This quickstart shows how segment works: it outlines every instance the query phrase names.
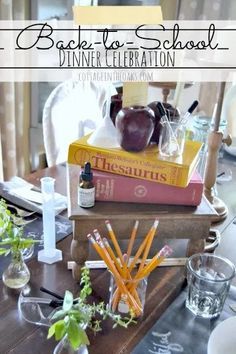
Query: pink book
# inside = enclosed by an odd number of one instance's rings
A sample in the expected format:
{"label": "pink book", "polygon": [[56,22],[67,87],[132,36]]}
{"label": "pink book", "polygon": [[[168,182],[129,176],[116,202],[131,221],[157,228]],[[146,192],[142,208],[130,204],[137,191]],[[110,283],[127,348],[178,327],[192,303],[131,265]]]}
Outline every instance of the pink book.
{"label": "pink book", "polygon": [[94,182],[96,190],[96,200],[99,201],[125,202],[142,203],[170,204],[173,205],[185,205],[196,206],[200,204],[203,191],[203,183],[199,174],[195,171],[190,181],[188,186],[184,188],[162,184],[154,182],[123,176],[112,174],[105,172],[93,170]]}

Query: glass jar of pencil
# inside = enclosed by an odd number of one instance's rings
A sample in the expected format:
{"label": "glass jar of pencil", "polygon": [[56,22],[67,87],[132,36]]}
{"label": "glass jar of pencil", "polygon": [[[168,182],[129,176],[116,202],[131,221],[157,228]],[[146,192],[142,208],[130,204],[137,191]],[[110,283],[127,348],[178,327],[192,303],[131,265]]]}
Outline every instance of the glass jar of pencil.
{"label": "glass jar of pencil", "polygon": [[127,295],[127,292],[122,290],[119,283],[115,277],[111,273],[109,292],[110,292],[109,303],[109,308],[114,312],[116,312],[122,315],[132,313],[133,316],[137,318],[143,315],[147,288],[148,277],[140,277],[136,278],[136,276],[132,274],[132,279],[123,278],[122,281],[129,293]]}
{"label": "glass jar of pencil", "polygon": [[91,233],[86,236],[96,251],[103,260],[111,274],[110,293],[110,299],[109,301],[110,307],[114,312],[117,311],[121,314],[126,314],[130,312],[132,316],[137,318],[143,315],[144,310],[145,298],[147,286],[147,279],[150,273],[167,257],[172,253],[172,249],[166,245],[150,260],[147,261],[148,256],[159,222],[156,218],[153,224],[144,238],[135,255],[131,257],[132,253],[132,249],[135,239],[139,222],[136,220],[132,231],[128,246],[127,252],[123,254],[109,220],[105,221],[111,243],[105,238],[102,238],[97,229],[93,230],[94,237]]}

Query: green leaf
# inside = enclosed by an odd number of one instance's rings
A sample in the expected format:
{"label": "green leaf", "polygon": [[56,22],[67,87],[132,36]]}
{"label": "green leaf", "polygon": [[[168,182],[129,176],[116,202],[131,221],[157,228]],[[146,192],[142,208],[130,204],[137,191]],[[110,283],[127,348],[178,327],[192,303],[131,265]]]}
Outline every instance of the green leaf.
{"label": "green leaf", "polygon": [[50,319],[55,320],[60,320],[58,319],[64,318],[65,314],[66,316],[66,311],[65,311],[61,309],[62,310],[59,310],[53,314],[52,318]]}
{"label": "green leaf", "polygon": [[92,292],[91,282],[90,277],[90,271],[87,267],[83,267],[82,270],[81,275],[81,279],[80,284],[82,288],[80,293],[80,297],[84,302],[87,297],[87,296],[91,294]]}
{"label": "green leaf", "polygon": [[74,319],[70,318],[70,322],[69,322],[67,330],[68,336],[69,341],[71,345],[74,350],[78,348],[81,344],[82,342],[79,330],[79,326],[78,325]]}
{"label": "green leaf", "polygon": [[8,238],[0,242],[0,245],[10,245],[16,242],[14,241],[16,240],[13,240]]}
{"label": "green leaf", "polygon": [[81,344],[84,345],[89,345],[90,343],[87,335],[85,330],[80,327],[78,327],[78,332],[81,340]]}
{"label": "green leaf", "polygon": [[[2,199],[0,199],[0,241],[1,239],[0,245],[4,245],[9,246],[11,252],[15,252],[15,251],[23,249],[28,248],[33,244],[39,242],[30,238],[24,237],[23,230],[23,226],[13,225],[15,220],[19,221],[24,220],[20,217],[16,216],[8,210],[6,202]],[[0,255],[7,254],[2,251]]]}
{"label": "green leaf", "polygon": [[55,338],[57,341],[61,339],[65,334],[66,332],[66,328],[64,320],[60,320],[55,323]]}
{"label": "green leaf", "polygon": [[0,255],[5,255],[6,254],[8,250],[4,248],[0,248]]}
{"label": "green leaf", "polygon": [[54,335],[55,331],[56,323],[57,323],[56,321],[53,325],[52,324],[48,330],[48,332],[47,339],[48,339],[52,337]]}
{"label": "green leaf", "polygon": [[85,330],[80,327],[75,319],[71,318],[67,329],[68,338],[71,346],[74,350],[78,348],[82,345],[89,345],[90,343],[86,333]]}
{"label": "green leaf", "polygon": [[[125,328],[132,323],[136,323],[133,319],[133,314],[130,312],[130,316],[122,317],[113,313],[103,302],[90,304],[86,302],[86,297],[92,290],[89,272],[85,267],[83,270],[83,277],[81,282],[83,287],[79,297],[76,299],[77,303],[73,304],[73,296],[70,291],[66,291],[63,304],[63,309],[58,310],[52,317],[53,320],[57,320],[56,324],[52,325],[48,333],[48,338],[54,335],[56,340],[60,340],[66,333],[72,349],[76,349],[83,345],[89,345],[89,340],[86,333],[85,328],[93,330],[95,333],[101,330],[101,321],[110,318],[114,323],[114,327],[121,326]],[[100,319],[96,320],[97,315],[99,315]]]}
{"label": "green leaf", "polygon": [[20,245],[24,248],[30,247],[31,245],[39,241],[36,240],[26,239],[25,240],[23,239],[24,240],[21,239],[20,241]]}
{"label": "green leaf", "polygon": [[83,320],[85,316],[80,310],[81,309],[74,309],[72,308],[69,313],[70,313],[70,316],[74,317],[77,321],[78,322],[82,321]]}
{"label": "green leaf", "polygon": [[73,302],[73,296],[71,292],[67,290],[66,290],[64,299],[63,304],[63,310],[67,312],[72,308]]}

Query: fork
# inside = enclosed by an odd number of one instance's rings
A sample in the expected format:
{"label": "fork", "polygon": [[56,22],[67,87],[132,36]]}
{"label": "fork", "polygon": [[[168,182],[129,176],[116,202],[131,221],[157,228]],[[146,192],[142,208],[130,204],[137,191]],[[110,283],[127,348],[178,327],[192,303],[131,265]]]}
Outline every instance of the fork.
{"label": "fork", "polygon": [[18,216],[21,217],[28,217],[36,213],[35,211],[30,212],[29,210],[29,212],[22,209],[20,209],[20,208],[10,204],[7,204],[8,207],[15,210]]}

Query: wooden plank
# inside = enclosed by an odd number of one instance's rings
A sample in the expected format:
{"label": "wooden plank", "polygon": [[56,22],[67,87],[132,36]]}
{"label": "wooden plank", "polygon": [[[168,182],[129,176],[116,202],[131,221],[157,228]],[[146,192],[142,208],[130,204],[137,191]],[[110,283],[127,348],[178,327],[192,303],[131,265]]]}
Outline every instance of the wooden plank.
{"label": "wooden plank", "polygon": [[[181,257],[183,258],[167,258],[162,261],[159,265],[159,267],[180,266],[185,266],[187,259],[186,257]],[[107,266],[104,261],[100,260],[95,260],[93,261],[86,261],[85,265],[86,265],[87,268],[92,269],[105,269],[108,267]],[[73,267],[74,263],[73,261],[69,261],[67,264],[67,267],[70,271]],[[151,260],[150,258],[146,259],[146,260],[144,264],[146,264],[150,262]],[[128,265],[129,263],[129,266],[134,257],[130,257]],[[136,264],[140,264],[141,260],[140,258],[136,263]],[[117,260],[120,264],[120,261],[117,257]]]}
{"label": "wooden plank", "polygon": [[[89,348],[89,353],[94,354],[100,354],[104,352],[105,347],[108,354],[129,353],[156,321],[167,307],[170,305],[181,289],[185,278],[185,272],[183,267],[166,267],[157,269],[149,276],[145,308],[143,317],[139,320],[137,324],[131,326],[127,329],[121,328],[112,329],[112,323],[109,321],[104,322],[102,326],[102,331],[95,336],[89,331],[89,337],[91,344]],[[24,354],[39,353],[51,353],[56,344],[54,340],[47,340],[47,328],[42,328],[26,322],[18,317],[17,300],[19,292],[14,292],[5,288],[1,281],[0,288],[1,293],[5,291],[5,295],[0,302],[1,323],[0,327],[1,333],[1,353],[9,352],[17,354],[24,353]],[[65,289],[70,289],[75,295],[78,291],[78,286],[71,277],[71,273],[66,268],[66,262],[70,259],[69,246],[71,242],[70,237],[59,243],[60,247],[63,251],[64,260],[53,265],[38,263],[36,258],[28,263],[31,273],[31,278],[30,285],[33,295],[38,296],[44,295],[38,290],[41,285],[63,295]],[[92,270],[91,275],[93,287],[93,295],[90,301],[103,301],[107,302],[109,297],[109,285],[110,275],[107,271],[101,270]]]}
{"label": "wooden plank", "polygon": [[[112,324],[108,321],[104,323],[102,332],[95,336],[89,332],[91,344],[88,351],[92,354],[102,353],[104,348],[107,348],[106,353],[130,353],[130,351],[139,341],[147,331],[150,328],[178,294],[184,281],[184,267],[167,267],[164,269],[158,269],[149,277],[146,302],[144,316],[138,321],[137,325],[133,325],[127,329],[122,328],[112,329]],[[1,353],[5,352],[31,354],[33,349],[35,353],[51,353],[56,344],[53,339],[49,341],[46,339],[47,333],[47,329],[32,325],[19,318],[17,306],[17,299],[20,291],[14,291],[5,288],[1,281],[0,286],[0,291],[5,294],[0,301],[0,306],[1,320],[0,324],[1,336]],[[69,248],[71,240],[71,236],[59,243],[63,253],[64,261],[51,265],[38,263],[36,259],[31,260],[28,264],[31,272],[31,280],[29,284],[32,290],[33,295],[38,296],[44,295],[39,290],[39,286],[44,286],[62,295],[66,289],[70,289],[75,295],[78,291],[78,286],[71,276],[71,272],[66,269],[67,262],[70,258],[70,252]],[[102,270],[92,270],[91,276],[93,287],[93,296],[90,301],[108,301],[109,295],[109,275],[107,271]]]}
{"label": "wooden plank", "polygon": [[[152,326],[160,316],[171,303],[178,294],[184,282],[185,276],[185,272],[183,268],[177,267],[166,268],[158,269],[151,274],[148,280],[148,286],[144,313],[143,317],[138,320],[137,324],[131,326],[126,329],[120,327],[112,330],[112,325],[109,321],[104,323],[102,332],[97,334],[96,337],[90,336],[91,345],[89,348],[89,352],[93,354],[99,354],[104,352],[104,348],[106,348],[106,353],[112,353],[116,354],[121,353],[130,353],[134,347]],[[102,282],[100,281],[93,283],[93,288],[95,293],[103,298],[108,295],[107,292],[107,288],[109,284],[109,277],[106,273],[106,279],[104,278]],[[103,285],[107,283],[107,287]]]}
{"label": "wooden plank", "polygon": [[[91,344],[88,351],[92,354],[100,354],[105,352],[110,354],[129,353],[151,327],[179,293],[183,285],[185,277],[185,267],[164,267],[155,270],[150,276],[148,280],[148,285],[146,303],[143,317],[139,320],[137,324],[131,326],[127,329],[122,328],[112,329],[112,324],[108,321],[103,324],[103,330],[95,338],[93,334],[89,333]],[[3,295],[0,299],[0,308],[1,320],[0,324],[1,338],[0,353],[31,354],[52,353],[56,344],[54,340],[46,340],[47,328],[40,328],[32,324],[27,323],[19,317],[17,306],[17,300],[19,292],[6,289],[0,281],[0,291]],[[28,263],[31,274],[31,279],[29,284],[32,290],[32,295],[37,296],[43,296],[38,287],[43,286],[62,295],[67,288],[77,295],[79,289],[78,285],[73,279],[70,271],[67,270],[67,262],[71,260],[70,250],[71,238],[70,236],[58,244],[63,253],[63,261],[50,265],[39,263],[35,258]],[[93,287],[93,295],[90,301],[108,301],[109,293],[109,275],[107,271],[101,270],[92,270],[91,275]],[[61,193],[66,194],[65,171],[65,166],[58,166],[35,173],[28,180],[39,186],[41,176],[51,176],[56,178],[56,190]],[[152,217],[146,217],[147,224],[152,221]],[[123,221],[118,223],[123,225]],[[132,225],[131,219],[129,224]]]}

